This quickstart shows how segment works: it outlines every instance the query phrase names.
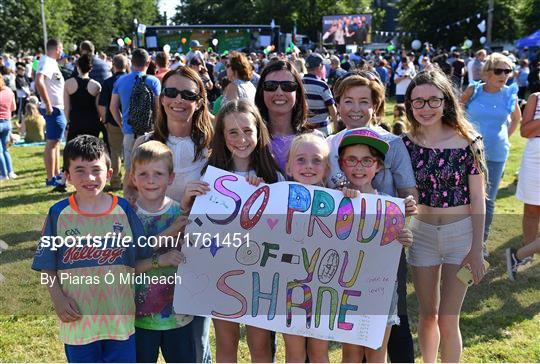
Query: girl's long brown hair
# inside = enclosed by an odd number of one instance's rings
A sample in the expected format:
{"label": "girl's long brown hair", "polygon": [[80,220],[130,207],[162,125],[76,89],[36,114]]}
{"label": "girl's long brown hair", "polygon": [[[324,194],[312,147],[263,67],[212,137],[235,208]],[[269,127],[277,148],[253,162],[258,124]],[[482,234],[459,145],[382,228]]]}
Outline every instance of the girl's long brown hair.
{"label": "girl's long brown hair", "polygon": [[278,181],[278,174],[279,168],[270,151],[270,136],[267,128],[258,110],[250,101],[242,100],[233,100],[222,106],[216,118],[215,133],[211,146],[212,151],[207,164],[219,168],[229,171],[234,171],[234,164],[232,155],[225,143],[224,128],[224,120],[226,116],[235,113],[242,113],[251,115],[254,118],[257,130],[257,144],[250,156],[250,166],[256,173],[257,177],[261,178],[267,183],[274,183]]}
{"label": "girl's long brown hair", "polygon": [[[202,157],[204,149],[210,147],[214,132],[208,109],[208,103],[206,91],[203,83],[199,75],[192,69],[184,66],[170,71],[163,77],[162,84],[162,91],[164,89],[168,79],[174,76],[179,76],[187,78],[191,80],[197,84],[198,91],[201,99],[199,108],[194,113],[192,117],[192,123],[191,138],[195,145],[195,154],[194,161]],[[167,118],[162,101],[164,96],[162,92],[159,97],[159,106],[157,118],[155,124],[154,135],[154,139],[166,144],[169,134],[167,123]]]}
{"label": "girl's long brown hair", "polygon": [[461,136],[467,140],[472,151],[476,163],[480,171],[487,177],[487,169],[482,138],[467,119],[465,113],[453,88],[449,80],[441,71],[435,69],[428,71],[423,71],[417,74],[408,86],[405,96],[405,105],[407,118],[411,127],[410,132],[415,137],[421,134],[421,125],[414,117],[411,96],[413,89],[418,86],[426,84],[435,86],[443,93],[444,101],[444,107],[442,119],[442,123],[452,128]]}

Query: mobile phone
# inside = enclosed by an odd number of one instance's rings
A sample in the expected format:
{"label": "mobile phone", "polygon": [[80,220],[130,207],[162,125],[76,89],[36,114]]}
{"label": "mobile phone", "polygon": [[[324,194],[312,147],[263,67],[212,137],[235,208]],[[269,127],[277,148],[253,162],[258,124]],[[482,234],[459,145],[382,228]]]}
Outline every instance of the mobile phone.
{"label": "mobile phone", "polygon": [[[467,286],[471,286],[474,282],[470,266],[469,264],[468,264],[459,269],[456,275],[459,280],[464,284]],[[486,270],[487,271],[489,267],[490,266],[488,262],[484,260],[483,263]]]}

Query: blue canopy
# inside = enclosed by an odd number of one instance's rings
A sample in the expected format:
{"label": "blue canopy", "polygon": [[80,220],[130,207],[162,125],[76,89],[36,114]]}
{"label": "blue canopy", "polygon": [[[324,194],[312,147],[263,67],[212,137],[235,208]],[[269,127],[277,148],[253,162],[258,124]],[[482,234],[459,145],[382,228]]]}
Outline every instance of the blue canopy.
{"label": "blue canopy", "polygon": [[540,29],[538,30],[532,34],[517,41],[516,44],[518,48],[531,47],[540,47]]}

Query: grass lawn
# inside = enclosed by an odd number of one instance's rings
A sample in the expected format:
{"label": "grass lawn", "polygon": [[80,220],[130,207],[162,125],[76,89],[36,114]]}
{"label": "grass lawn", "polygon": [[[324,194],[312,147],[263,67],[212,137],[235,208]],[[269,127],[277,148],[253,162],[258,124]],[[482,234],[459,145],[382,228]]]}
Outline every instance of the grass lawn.
{"label": "grass lawn", "polygon": [[[30,269],[32,258],[45,216],[50,205],[68,195],[50,194],[50,188],[44,188],[45,173],[42,158],[43,147],[16,147],[10,149],[18,179],[0,183],[0,238],[9,244],[9,249],[0,255],[0,273],[6,278],[0,285],[0,362],[42,362],[65,361],[63,346],[58,338],[57,319],[45,287],[40,284],[38,274]],[[524,146],[524,140],[515,134],[512,138],[512,150],[497,202],[496,215],[489,244],[491,269],[480,286],[471,288],[465,300],[461,324],[464,348],[463,361],[470,362],[540,362],[540,346],[537,341],[540,336],[540,259],[522,269],[517,282],[512,283],[506,279],[504,256],[505,247],[521,245],[521,224],[522,204],[514,198],[515,185],[513,184]],[[415,341],[416,354],[419,360],[419,351],[416,339],[417,305],[413,287],[411,282],[408,287],[409,314]],[[246,342],[242,340],[239,357],[240,361],[246,362],[250,360]],[[331,361],[339,361],[341,357],[339,346],[332,344]],[[280,336],[278,360],[284,361],[284,347]],[[389,103],[388,112],[393,107]]]}

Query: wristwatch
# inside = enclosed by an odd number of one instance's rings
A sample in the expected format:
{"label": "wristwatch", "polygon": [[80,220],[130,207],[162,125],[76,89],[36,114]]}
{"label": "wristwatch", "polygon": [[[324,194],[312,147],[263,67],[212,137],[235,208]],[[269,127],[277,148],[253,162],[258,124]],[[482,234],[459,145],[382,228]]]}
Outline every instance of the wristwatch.
{"label": "wristwatch", "polygon": [[159,257],[158,253],[154,253],[152,256],[152,268],[154,269],[159,268]]}

